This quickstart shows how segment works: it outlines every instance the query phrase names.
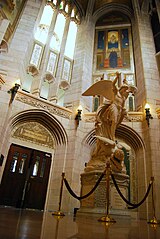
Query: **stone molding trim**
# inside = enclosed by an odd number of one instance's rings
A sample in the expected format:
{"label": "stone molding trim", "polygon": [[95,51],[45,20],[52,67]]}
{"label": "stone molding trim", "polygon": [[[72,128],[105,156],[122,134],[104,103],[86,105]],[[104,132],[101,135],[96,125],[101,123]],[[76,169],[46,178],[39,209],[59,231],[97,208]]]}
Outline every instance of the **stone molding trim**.
{"label": "stone molding trim", "polygon": [[39,98],[36,98],[36,97],[25,92],[23,92],[19,91],[16,96],[16,100],[17,100],[25,104],[27,104],[34,107],[45,110],[47,111],[53,115],[57,115],[65,118],[70,119],[72,114],[72,111],[63,107],[57,106],[59,105],[54,105],[54,104]]}
{"label": "stone molding trim", "polygon": [[85,113],[83,116],[83,120],[86,122],[95,122],[96,118],[96,112],[93,112],[89,113]]}
{"label": "stone molding trim", "polygon": [[[32,108],[34,109],[28,109],[20,112],[12,116],[9,123],[13,132],[14,132],[14,129],[19,126],[22,125],[27,122],[36,122],[40,124],[48,131],[52,138],[55,146],[58,145],[67,145],[68,141],[68,136],[66,130],[61,123],[55,116],[55,115],[50,114],[48,111],[42,109],[38,109]],[[32,128],[32,137],[33,135],[34,131]],[[27,130],[27,135],[26,135],[28,138],[28,127]],[[35,135],[37,138],[37,133]],[[39,131],[42,132],[42,130]]]}
{"label": "stone molding trim", "polygon": [[[143,113],[144,112],[128,112],[128,114],[129,118],[124,118],[123,122],[142,122],[144,118]],[[96,118],[96,112],[92,112],[94,113],[85,113],[83,116],[83,120],[86,122],[95,122]],[[159,115],[160,113],[160,107],[159,109]]]}
{"label": "stone molding trim", "polygon": [[132,122],[142,122],[144,120],[144,116],[143,112],[128,112],[129,119],[125,119],[125,117],[123,121],[127,122],[131,121]]}
{"label": "stone molding trim", "polygon": [[2,86],[5,82],[0,73],[0,91],[2,88]]}
{"label": "stone molding trim", "polygon": [[156,112],[159,120],[160,118],[160,107],[158,108],[156,108]]}
{"label": "stone molding trim", "polygon": [[4,84],[5,82],[5,81],[0,73],[0,85]]}

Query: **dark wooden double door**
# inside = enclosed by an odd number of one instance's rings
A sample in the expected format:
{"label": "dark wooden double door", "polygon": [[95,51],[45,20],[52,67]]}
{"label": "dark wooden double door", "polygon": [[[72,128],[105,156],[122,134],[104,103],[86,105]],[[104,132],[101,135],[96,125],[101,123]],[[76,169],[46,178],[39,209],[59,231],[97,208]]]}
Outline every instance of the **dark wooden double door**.
{"label": "dark wooden double door", "polygon": [[27,208],[38,209],[43,210],[45,202],[48,182],[49,175],[51,162],[51,154],[50,154],[32,149],[23,147],[16,145],[11,145],[8,156],[2,180],[0,187],[0,204],[10,206],[22,208]]}

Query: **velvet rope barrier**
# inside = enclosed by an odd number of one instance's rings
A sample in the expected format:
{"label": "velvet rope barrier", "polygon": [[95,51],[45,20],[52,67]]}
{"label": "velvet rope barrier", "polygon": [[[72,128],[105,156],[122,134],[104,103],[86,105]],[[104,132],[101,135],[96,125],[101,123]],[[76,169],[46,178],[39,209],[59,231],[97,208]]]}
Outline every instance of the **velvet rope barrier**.
{"label": "velvet rope barrier", "polygon": [[139,203],[135,204],[131,203],[124,197],[119,188],[113,175],[112,173],[111,176],[114,184],[116,188],[116,189],[121,197],[127,204],[131,206],[132,207],[128,207],[128,209],[134,209],[140,206],[146,199],[147,198],[151,188],[152,184],[153,186],[153,182],[152,178],[151,180],[148,187],[147,191],[144,197]]}
{"label": "velvet rope barrier", "polygon": [[65,177],[64,179],[65,185],[70,194],[75,198],[79,200],[81,200],[85,198],[86,198],[93,193],[99,184],[106,173],[106,169],[101,175],[95,185],[91,190],[90,192],[83,196],[81,196],[81,197],[76,195],[73,191],[69,185],[68,181],[67,181]]}

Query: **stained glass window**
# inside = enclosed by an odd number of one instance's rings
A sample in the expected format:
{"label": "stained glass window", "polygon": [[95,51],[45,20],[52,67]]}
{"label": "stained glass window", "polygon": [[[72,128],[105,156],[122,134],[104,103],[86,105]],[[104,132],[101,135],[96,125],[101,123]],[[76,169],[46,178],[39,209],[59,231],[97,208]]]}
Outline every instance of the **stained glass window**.
{"label": "stained glass window", "polygon": [[49,72],[54,75],[55,75],[55,72],[58,58],[57,54],[51,51],[49,57],[47,68],[47,72]]}
{"label": "stained glass window", "polygon": [[69,59],[64,59],[63,68],[62,79],[68,81],[70,80],[71,68],[72,66],[71,61],[67,60]]}
{"label": "stained glass window", "polygon": [[99,31],[98,34],[98,44],[97,49],[99,49],[104,50],[105,44],[105,32],[103,31]]}
{"label": "stained glass window", "polygon": [[97,45],[96,50],[97,54],[96,59],[97,57],[97,69],[101,70],[107,68],[107,69],[122,68],[126,68],[130,67],[130,61],[129,40],[129,33],[128,28],[124,28],[126,29],[113,29],[97,30]]}
{"label": "stained glass window", "polygon": [[63,9],[64,5],[63,0],[60,4],[59,8],[62,9]]}
{"label": "stained glass window", "polygon": [[41,45],[37,44],[35,44],[34,47],[31,58],[30,63],[30,64],[35,65],[38,69],[39,66],[42,53],[42,49],[43,49]]}

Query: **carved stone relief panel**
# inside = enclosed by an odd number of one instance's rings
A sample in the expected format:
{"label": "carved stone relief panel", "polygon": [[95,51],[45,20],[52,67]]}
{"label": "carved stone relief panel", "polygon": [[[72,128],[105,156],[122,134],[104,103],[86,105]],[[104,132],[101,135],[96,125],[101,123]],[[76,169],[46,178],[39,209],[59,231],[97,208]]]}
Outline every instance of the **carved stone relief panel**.
{"label": "carved stone relief panel", "polygon": [[13,129],[12,133],[12,137],[20,139],[24,141],[27,141],[32,142],[39,145],[51,148],[54,148],[54,142],[52,136],[48,130],[42,125],[40,123],[34,122],[29,122],[21,124],[20,124]]}

